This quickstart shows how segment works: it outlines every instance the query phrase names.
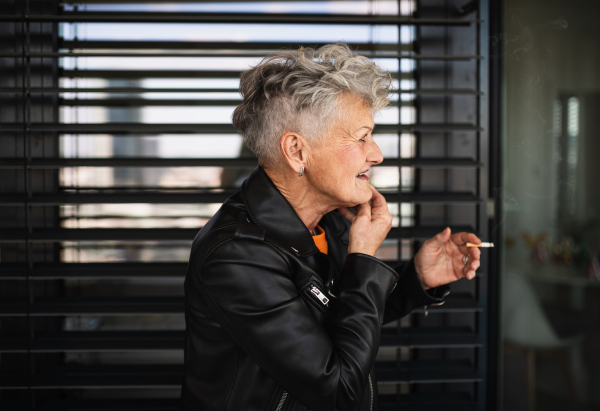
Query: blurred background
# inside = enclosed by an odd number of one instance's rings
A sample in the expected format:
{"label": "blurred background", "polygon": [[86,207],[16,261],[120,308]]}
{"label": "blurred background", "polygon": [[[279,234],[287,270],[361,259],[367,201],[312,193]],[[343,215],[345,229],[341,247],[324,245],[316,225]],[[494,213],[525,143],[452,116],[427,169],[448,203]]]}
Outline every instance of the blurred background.
{"label": "blurred background", "polygon": [[410,259],[425,240],[449,225],[455,231],[471,231],[497,247],[482,251],[482,265],[475,280],[454,282],[447,304],[414,313],[385,327],[377,360],[381,410],[600,410],[600,299],[600,235],[596,154],[600,154],[595,112],[600,102],[598,39],[600,2],[591,0],[468,0],[228,1],[116,1],[0,0],[0,409],[121,410],[178,410],[183,358],[183,281],[192,238],[227,198],[236,191],[257,162],[231,124],[231,114],[239,101],[239,75],[271,51],[343,41],[393,74],[392,105],[376,117],[375,139],[385,156],[384,164],[371,168],[370,180],[387,198],[395,226],[377,255],[391,266]]}
{"label": "blurred background", "polygon": [[503,7],[502,33],[491,40],[502,44],[501,60],[504,71],[500,112],[502,125],[502,184],[493,195],[503,204],[499,225],[503,246],[500,250],[504,351],[504,409],[600,410],[600,265],[597,258],[600,247],[600,206],[597,157],[600,153],[599,120],[600,98],[600,55],[598,51],[600,1],[527,1],[505,0]]}

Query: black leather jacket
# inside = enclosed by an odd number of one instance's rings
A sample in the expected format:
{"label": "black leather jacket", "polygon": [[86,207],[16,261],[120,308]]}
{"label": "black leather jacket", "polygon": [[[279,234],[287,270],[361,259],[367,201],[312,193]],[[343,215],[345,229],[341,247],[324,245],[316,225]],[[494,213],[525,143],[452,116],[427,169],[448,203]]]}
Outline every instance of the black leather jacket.
{"label": "black leather jacket", "polygon": [[240,191],[227,200],[194,240],[185,285],[185,317],[186,321],[185,372],[182,390],[182,410],[258,410],[262,411],[321,410],[376,410],[377,386],[373,365],[378,350],[382,323],[397,319],[417,307],[440,302],[444,291],[440,288],[424,291],[418,279],[412,262],[396,271],[376,258],[362,254],[347,254],[349,222],[336,211],[326,214],[319,224],[325,231],[329,250],[327,255],[320,253],[306,227],[259,165],[244,183]]}

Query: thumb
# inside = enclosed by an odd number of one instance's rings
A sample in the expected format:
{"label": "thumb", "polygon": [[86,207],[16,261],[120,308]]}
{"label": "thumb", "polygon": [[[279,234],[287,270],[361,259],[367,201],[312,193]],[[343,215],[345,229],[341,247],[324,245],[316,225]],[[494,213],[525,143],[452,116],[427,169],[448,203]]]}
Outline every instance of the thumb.
{"label": "thumb", "polygon": [[447,228],[440,233],[439,233],[434,237],[435,241],[439,244],[443,244],[447,242],[450,238],[451,234],[451,230],[448,226]]}

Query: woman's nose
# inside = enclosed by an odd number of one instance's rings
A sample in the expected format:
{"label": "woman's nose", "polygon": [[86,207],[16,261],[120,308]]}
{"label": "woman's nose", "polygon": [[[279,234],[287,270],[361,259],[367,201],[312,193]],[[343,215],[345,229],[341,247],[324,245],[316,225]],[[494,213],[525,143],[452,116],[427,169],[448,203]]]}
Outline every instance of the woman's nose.
{"label": "woman's nose", "polygon": [[372,142],[369,153],[367,157],[367,162],[374,164],[372,165],[380,164],[383,160],[383,156],[381,151],[377,144],[374,142]]}

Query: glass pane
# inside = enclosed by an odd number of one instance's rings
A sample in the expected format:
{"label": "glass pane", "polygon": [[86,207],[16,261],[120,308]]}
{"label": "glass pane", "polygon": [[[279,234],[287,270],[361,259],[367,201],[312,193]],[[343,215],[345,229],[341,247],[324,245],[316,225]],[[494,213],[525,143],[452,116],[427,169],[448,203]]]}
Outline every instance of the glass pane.
{"label": "glass pane", "polygon": [[562,0],[527,1],[509,0],[505,3],[504,35],[502,39],[504,50],[504,100],[503,155],[504,167],[503,186],[492,188],[502,199],[503,212],[499,228],[505,245],[502,263],[504,338],[504,410],[547,410],[600,409],[600,279],[598,256],[600,249],[600,201],[597,177],[599,173],[600,90],[599,71],[597,17],[600,13],[600,3]]}

